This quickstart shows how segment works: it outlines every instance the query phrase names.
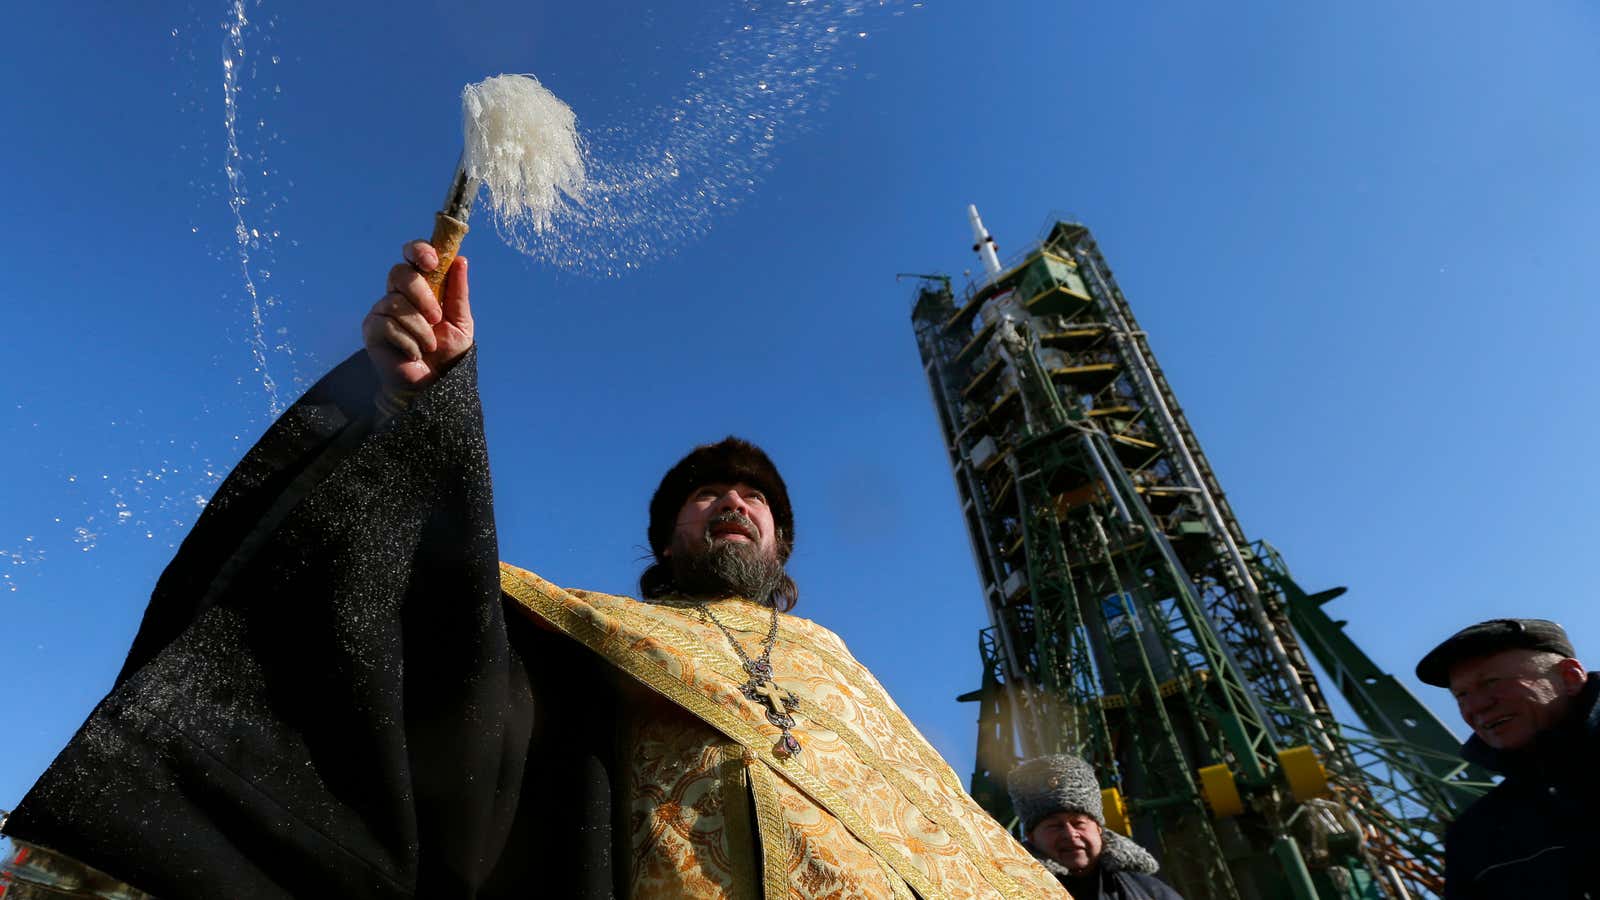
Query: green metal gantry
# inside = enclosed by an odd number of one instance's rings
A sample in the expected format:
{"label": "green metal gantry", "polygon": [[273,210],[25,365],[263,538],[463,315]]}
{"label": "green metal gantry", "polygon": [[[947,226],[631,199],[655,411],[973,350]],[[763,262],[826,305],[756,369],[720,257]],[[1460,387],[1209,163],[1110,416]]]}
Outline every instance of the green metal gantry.
{"label": "green metal gantry", "polygon": [[[1296,584],[1274,549],[1247,540],[1144,336],[1087,227],[1058,221],[1013,264],[972,283],[958,300],[949,278],[922,275],[912,318],[973,546],[991,625],[981,633],[982,687],[963,697],[981,705],[973,795],[1001,821],[1013,821],[1003,777],[1018,760],[1053,751],[1086,755],[1126,807],[1121,827],[1159,855],[1167,879],[1188,898],[1403,898],[1441,894],[1443,824],[1487,787],[1488,775],[1460,762],[1451,732],[1396,680],[1379,669],[1321,608],[1343,589],[1309,595]],[[1360,727],[1335,721],[1307,649],[1355,712]]]}

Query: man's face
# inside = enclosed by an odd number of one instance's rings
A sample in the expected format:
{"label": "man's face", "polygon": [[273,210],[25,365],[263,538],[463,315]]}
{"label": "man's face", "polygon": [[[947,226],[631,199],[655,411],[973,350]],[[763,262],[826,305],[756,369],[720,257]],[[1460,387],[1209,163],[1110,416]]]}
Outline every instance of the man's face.
{"label": "man's face", "polygon": [[763,600],[783,571],[777,552],[778,539],[773,514],[762,491],[742,482],[730,484],[714,483],[701,486],[692,492],[679,510],[671,543],[665,553],[679,588],[695,596],[737,595]]}
{"label": "man's face", "polygon": [[1103,848],[1103,835],[1099,824],[1089,815],[1077,812],[1058,812],[1040,821],[1029,834],[1032,844],[1059,864],[1076,873],[1089,869],[1096,864]]}
{"label": "man's face", "polygon": [[1449,686],[1464,720],[1478,737],[1492,748],[1499,750],[1516,750],[1528,746],[1538,734],[1556,725],[1565,717],[1573,697],[1582,689],[1584,681],[1582,665],[1568,658],[1552,665],[1550,653],[1523,649],[1511,649],[1454,663],[1449,672]]}

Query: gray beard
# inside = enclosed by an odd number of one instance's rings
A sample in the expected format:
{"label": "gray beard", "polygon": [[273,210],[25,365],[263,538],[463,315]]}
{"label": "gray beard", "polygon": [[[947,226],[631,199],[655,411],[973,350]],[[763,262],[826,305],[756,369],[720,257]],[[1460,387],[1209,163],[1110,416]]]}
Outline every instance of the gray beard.
{"label": "gray beard", "polygon": [[705,598],[742,597],[759,603],[767,601],[783,575],[783,565],[772,555],[763,553],[757,545],[723,540],[711,541],[688,552],[671,555],[670,560],[674,584],[678,590],[689,596]]}

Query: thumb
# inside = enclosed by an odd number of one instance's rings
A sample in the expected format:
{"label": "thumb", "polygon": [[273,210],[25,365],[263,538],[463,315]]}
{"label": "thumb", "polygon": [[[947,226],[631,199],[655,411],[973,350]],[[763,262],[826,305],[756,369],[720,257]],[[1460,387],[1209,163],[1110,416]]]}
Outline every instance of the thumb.
{"label": "thumb", "polygon": [[464,256],[456,256],[447,274],[443,288],[442,314],[444,322],[459,327],[470,335],[472,326],[472,317],[469,300],[468,258]]}

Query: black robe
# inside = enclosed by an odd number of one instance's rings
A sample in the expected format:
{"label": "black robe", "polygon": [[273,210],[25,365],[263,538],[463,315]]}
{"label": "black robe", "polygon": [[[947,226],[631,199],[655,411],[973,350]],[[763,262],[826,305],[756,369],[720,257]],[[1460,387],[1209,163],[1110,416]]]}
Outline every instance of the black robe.
{"label": "black robe", "polygon": [[383,428],[373,428],[375,380],[364,354],[355,356],[321,381],[275,423],[219,489],[160,580],[115,686],[11,815],[5,834],[62,852],[159,897],[599,897],[616,895],[627,865],[612,843],[627,833],[612,801],[619,686],[610,672],[584,649],[515,615],[509,622],[501,600],[491,483],[471,353]]}

